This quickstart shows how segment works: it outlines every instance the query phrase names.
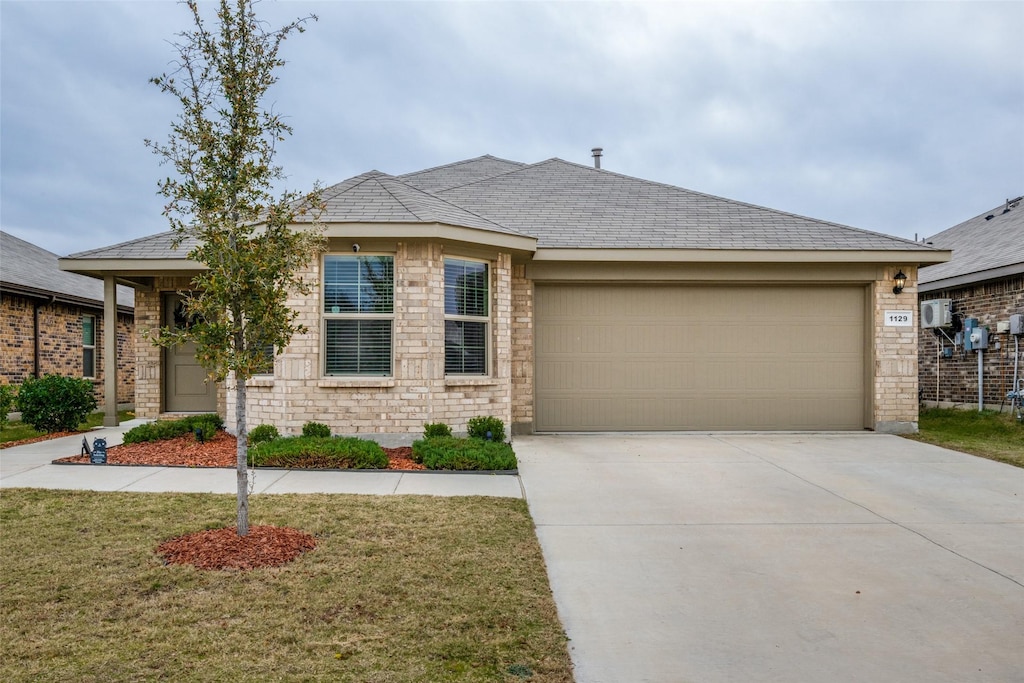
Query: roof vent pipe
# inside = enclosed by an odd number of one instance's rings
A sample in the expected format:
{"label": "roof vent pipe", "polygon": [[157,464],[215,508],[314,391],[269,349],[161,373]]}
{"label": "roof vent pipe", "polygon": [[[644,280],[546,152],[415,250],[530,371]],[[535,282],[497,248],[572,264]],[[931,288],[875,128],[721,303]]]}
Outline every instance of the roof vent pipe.
{"label": "roof vent pipe", "polygon": [[599,147],[594,147],[596,148],[592,148],[592,155],[594,159],[594,169],[601,169],[601,159],[603,148]]}

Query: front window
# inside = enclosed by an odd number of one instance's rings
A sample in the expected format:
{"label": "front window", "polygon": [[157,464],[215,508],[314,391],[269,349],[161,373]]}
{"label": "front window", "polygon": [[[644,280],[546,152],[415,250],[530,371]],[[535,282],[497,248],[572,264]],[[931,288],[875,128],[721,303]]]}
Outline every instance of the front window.
{"label": "front window", "polygon": [[82,321],[83,337],[83,378],[95,378],[95,321],[96,319],[94,315],[83,315]]}
{"label": "front window", "polygon": [[488,371],[489,281],[488,264],[483,262],[455,259],[445,259],[445,374],[487,375]]}
{"label": "front window", "polygon": [[323,280],[324,297],[323,305],[325,375],[359,375],[390,376],[392,372],[392,336],[394,305],[394,272],[392,256],[372,256],[326,255],[324,259]]}

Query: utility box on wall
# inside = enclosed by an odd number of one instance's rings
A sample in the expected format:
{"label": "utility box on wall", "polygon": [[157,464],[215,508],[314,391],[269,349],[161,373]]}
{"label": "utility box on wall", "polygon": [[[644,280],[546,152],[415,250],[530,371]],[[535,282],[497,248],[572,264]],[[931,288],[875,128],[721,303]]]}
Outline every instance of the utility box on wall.
{"label": "utility box on wall", "polygon": [[976,327],[969,332],[969,350],[982,350],[988,348],[988,330],[983,327]]}
{"label": "utility box on wall", "polygon": [[1018,336],[1024,335],[1024,314],[1015,314],[1010,316],[1009,323],[1009,332],[1011,335]]}

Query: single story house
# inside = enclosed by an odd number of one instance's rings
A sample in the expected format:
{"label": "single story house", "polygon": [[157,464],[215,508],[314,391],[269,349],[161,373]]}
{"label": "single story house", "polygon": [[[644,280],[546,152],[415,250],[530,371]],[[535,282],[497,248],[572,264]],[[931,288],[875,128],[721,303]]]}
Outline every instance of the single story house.
{"label": "single story house", "polygon": [[[474,415],[497,416],[513,432],[692,430],[843,430],[916,431],[918,406],[916,288],[918,267],[949,260],[950,252],[906,240],[738,202],[554,158],[531,164],[485,156],[398,176],[372,170],[325,189],[327,252],[303,273],[319,284],[313,296],[291,299],[308,331],[275,358],[273,373],[249,381],[248,426],[271,422],[286,434],[315,419],[344,434],[421,433],[424,423],[445,422],[459,432]],[[140,333],[173,321],[177,297],[202,265],[186,260],[187,244],[175,252],[170,232],[65,258],[61,268],[136,287],[136,323]],[[233,391],[207,384],[189,349],[167,352],[140,340],[137,351],[137,413],[143,417],[216,409],[225,413],[231,428]]]}
{"label": "single story house", "polygon": [[[105,404],[104,387],[108,367],[107,358],[116,358],[116,397],[122,408],[130,408],[134,401],[135,371],[134,290],[118,284],[113,317],[108,320],[104,313],[104,284],[91,277],[63,271],[58,266],[58,255],[0,230],[0,346],[3,354],[0,366],[0,383],[17,385],[29,377],[39,377],[48,374],[85,378],[93,382],[95,394],[101,406]],[[108,329],[115,328],[116,353],[106,354],[104,344]]]}
{"label": "single story house", "polygon": [[922,330],[919,342],[919,377],[922,399],[927,405],[976,407],[979,402],[979,373],[977,352],[966,350],[963,340],[963,322],[973,319],[988,332],[988,349],[982,349],[981,393],[983,407],[991,409],[1008,408],[1007,394],[1016,389],[1012,386],[1015,364],[1019,378],[1024,377],[1024,340],[1011,334],[1011,315],[1024,315],[1024,197],[1017,197],[926,239],[925,244],[952,251],[951,261],[921,268],[918,295],[920,303],[938,302],[952,313],[943,325]]}

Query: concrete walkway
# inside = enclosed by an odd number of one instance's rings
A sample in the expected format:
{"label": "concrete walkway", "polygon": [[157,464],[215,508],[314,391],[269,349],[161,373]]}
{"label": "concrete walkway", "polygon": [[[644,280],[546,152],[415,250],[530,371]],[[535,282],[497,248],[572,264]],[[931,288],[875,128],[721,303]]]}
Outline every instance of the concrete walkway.
{"label": "concrete walkway", "polygon": [[915,683],[1024,682],[1024,470],[888,435],[849,434],[573,435],[521,437],[514,443],[526,494],[537,528],[559,613],[569,636],[577,683],[714,682],[734,681]]}
{"label": "concrete walkway", "polygon": [[[235,494],[236,482],[234,468],[204,468],[95,465],[54,465],[52,460],[81,453],[81,435],[0,450],[0,488],[18,487],[107,491],[154,492],[161,491]],[[252,473],[253,493],[334,493],[378,495],[403,494],[446,496],[488,496],[523,498],[523,492],[518,476],[465,473],[374,471],[297,471],[278,469],[257,469]],[[106,438],[108,447],[120,444],[124,433],[144,420],[132,420],[114,428],[98,428],[86,434],[90,444],[98,437]]]}

